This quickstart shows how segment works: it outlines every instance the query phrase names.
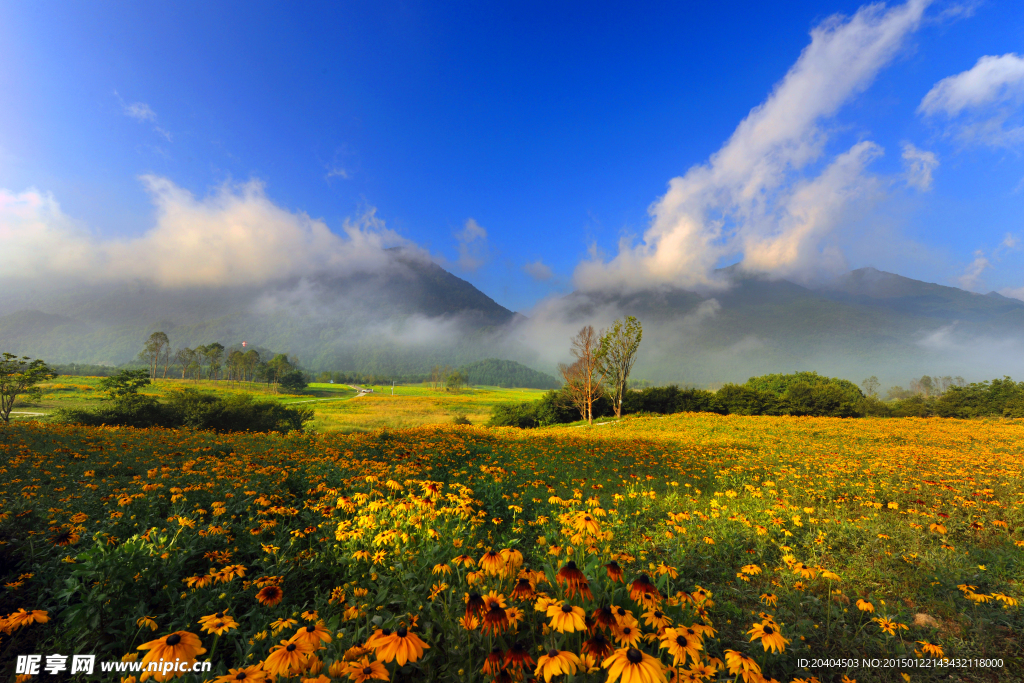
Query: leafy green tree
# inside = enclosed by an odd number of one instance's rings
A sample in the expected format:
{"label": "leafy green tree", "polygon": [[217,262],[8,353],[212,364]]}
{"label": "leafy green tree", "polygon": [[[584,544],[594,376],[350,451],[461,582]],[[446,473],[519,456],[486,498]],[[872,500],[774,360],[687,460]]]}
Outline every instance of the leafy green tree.
{"label": "leafy green tree", "polygon": [[872,376],[862,381],[861,386],[866,396],[871,397],[877,397],[880,386],[879,380],[876,376]]}
{"label": "leafy green tree", "polygon": [[206,356],[208,360],[208,379],[218,379],[225,347],[217,341],[206,346]]}
{"label": "leafy green tree", "polygon": [[[161,356],[161,352],[169,346],[169,340],[165,332],[159,331],[151,334],[145,343],[144,350],[139,354],[139,358],[149,364],[150,370],[149,377],[155,379],[157,372],[157,366]],[[166,364],[165,366],[165,375],[166,373]]]}
{"label": "leafy green tree", "polygon": [[149,427],[159,420],[159,404],[155,397],[140,394],[139,390],[143,387],[151,384],[147,369],[137,369],[135,370],[123,370],[117,374],[101,380],[100,387],[108,391],[107,400],[114,405],[102,412],[107,424],[121,424],[138,427]]}
{"label": "leafy green tree", "polygon": [[601,335],[596,356],[598,372],[610,383],[615,417],[621,417],[623,396],[627,390],[629,375],[636,359],[636,354],[642,338],[642,326],[634,316],[626,316],[625,321],[616,320],[611,329]]}
{"label": "leafy green tree", "polygon": [[279,386],[285,391],[289,393],[298,393],[304,390],[308,385],[305,375],[300,370],[292,369],[281,375],[279,379]]}
{"label": "leafy green tree", "polygon": [[139,389],[152,383],[146,370],[138,369],[136,370],[124,370],[115,375],[101,379],[99,384],[102,389],[108,391],[109,399],[117,401],[138,395]]}
{"label": "leafy green tree", "polygon": [[453,393],[460,393],[466,384],[466,379],[461,372],[457,371],[449,375],[446,380],[446,390]]}
{"label": "leafy green tree", "polygon": [[6,426],[16,398],[19,394],[27,394],[37,400],[42,391],[35,385],[41,382],[57,377],[44,361],[37,359],[32,361],[28,356],[18,357],[14,354],[4,352],[0,361],[0,417]]}

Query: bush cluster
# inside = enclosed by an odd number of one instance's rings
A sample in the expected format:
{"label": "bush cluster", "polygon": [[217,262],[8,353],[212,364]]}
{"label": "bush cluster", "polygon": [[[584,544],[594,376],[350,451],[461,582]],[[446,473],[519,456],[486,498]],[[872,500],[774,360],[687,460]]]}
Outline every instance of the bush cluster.
{"label": "bush cluster", "polygon": [[[869,413],[870,402],[856,385],[846,380],[825,377],[813,372],[803,372],[786,375],[769,375],[752,378],[742,385],[728,384],[716,392],[675,386],[653,387],[628,392],[623,399],[623,414],[669,414],[683,412],[711,412],[720,414],[858,417]],[[494,409],[489,425],[527,428],[577,421],[580,415],[564,389],[548,392],[540,401],[498,404]],[[594,405],[595,418],[613,415],[612,402],[603,395]]]}
{"label": "bush cluster", "polygon": [[275,401],[258,401],[248,394],[237,394],[224,397],[188,388],[171,396],[165,404],[152,397],[138,394],[130,394],[116,398],[98,410],[65,409],[55,412],[53,420],[60,423],[91,426],[116,425],[144,428],[156,427],[213,430],[220,432],[240,432],[245,431],[286,433],[292,430],[301,430],[304,423],[313,419],[313,409],[289,407]]}

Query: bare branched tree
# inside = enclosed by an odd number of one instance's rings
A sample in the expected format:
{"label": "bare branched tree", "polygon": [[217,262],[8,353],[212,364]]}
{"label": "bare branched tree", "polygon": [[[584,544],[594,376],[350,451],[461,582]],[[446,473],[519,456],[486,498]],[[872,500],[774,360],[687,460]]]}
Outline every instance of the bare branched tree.
{"label": "bare branched tree", "polygon": [[580,361],[577,361],[571,364],[559,364],[558,369],[565,383],[565,388],[572,403],[579,410],[581,415],[581,419],[587,419],[586,382],[584,378],[584,373]]}
{"label": "bare branched tree", "polygon": [[[601,394],[603,390],[601,379],[598,370],[598,361],[599,339],[592,325],[585,325],[571,340],[571,353],[578,360],[570,368],[578,364],[578,370],[573,370],[574,376],[578,373],[580,377],[577,386],[587,407],[583,418],[592,424],[593,418],[593,403]],[[570,382],[566,378],[567,386]]]}

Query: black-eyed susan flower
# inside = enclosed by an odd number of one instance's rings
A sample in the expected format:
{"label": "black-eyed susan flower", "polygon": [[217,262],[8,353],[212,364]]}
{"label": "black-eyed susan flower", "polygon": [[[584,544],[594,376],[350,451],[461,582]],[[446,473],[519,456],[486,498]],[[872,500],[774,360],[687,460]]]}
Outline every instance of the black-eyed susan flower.
{"label": "black-eyed susan flower", "polygon": [[143,616],[136,621],[137,625],[140,629],[146,627],[150,628],[152,632],[159,628],[157,622],[154,621],[152,617],[147,616]]}
{"label": "black-eyed susan flower", "polygon": [[482,668],[482,673],[487,674],[495,675],[504,667],[504,652],[500,646],[494,646],[486,658]]}
{"label": "black-eyed susan flower", "polygon": [[528,577],[520,577],[517,582],[510,595],[511,598],[523,601],[533,601],[537,595],[533,582]]}
{"label": "black-eyed susan flower", "polygon": [[767,606],[771,606],[773,607],[777,606],[777,601],[778,599],[776,595],[771,593],[763,593],[759,598],[760,601]]}
{"label": "black-eyed susan flower", "polygon": [[472,617],[481,615],[487,607],[482,597],[479,593],[474,592],[470,593],[467,593],[465,597],[466,606],[465,615],[466,619],[470,619]]}
{"label": "black-eyed susan flower", "polygon": [[276,634],[285,629],[295,625],[299,622],[292,618],[282,618],[269,623],[273,633]]}
{"label": "black-eyed susan flower", "polygon": [[539,677],[543,676],[546,682],[550,683],[552,677],[563,674],[575,675],[578,669],[581,665],[579,658],[572,652],[551,649],[539,658],[537,666],[534,673],[535,676]]}
{"label": "black-eyed susan flower", "polygon": [[627,625],[614,627],[611,631],[613,638],[623,647],[633,647],[639,644],[642,638],[642,633],[637,626]]}
{"label": "black-eyed susan flower", "polygon": [[550,619],[550,627],[562,633],[584,631],[586,627],[584,619],[586,614],[583,609],[577,606],[574,606],[566,602],[561,604],[555,603],[548,607],[546,614]]}
{"label": "black-eyed susan flower", "polygon": [[[146,670],[150,662],[179,660],[185,662],[194,661],[198,655],[206,652],[198,635],[185,631],[178,631],[143,644],[136,648],[141,651],[148,651],[142,662],[142,669]],[[172,672],[154,674],[157,681],[166,680],[171,677]]]}
{"label": "black-eyed susan flower", "polygon": [[614,582],[617,581],[624,583],[623,574],[623,570],[615,560],[605,565],[608,577]]}
{"label": "black-eyed susan flower", "polygon": [[566,584],[573,589],[582,581],[586,580],[585,576],[577,567],[574,561],[570,560],[556,573],[556,582],[560,585]]}
{"label": "black-eyed susan flower", "polygon": [[865,612],[874,613],[874,605],[870,602],[863,599],[858,599],[856,603],[857,608],[861,611]]}
{"label": "black-eyed susan flower", "polygon": [[386,667],[380,661],[370,661],[368,657],[363,657],[361,660],[349,663],[347,666],[346,672],[353,683],[363,683],[369,680],[389,680],[390,676]]}
{"label": "black-eyed susan flower", "polygon": [[27,611],[23,608],[21,608],[7,616],[7,621],[15,628],[29,625],[33,623],[47,623],[49,619],[47,610],[35,610]]}
{"label": "black-eyed susan flower", "polygon": [[582,644],[582,651],[594,658],[595,662],[599,664],[614,650],[614,646],[604,635],[600,630]]}
{"label": "black-eyed susan flower", "polygon": [[725,652],[725,663],[728,669],[730,676],[742,675],[743,680],[749,683],[750,680],[759,681],[761,671],[760,667],[754,659],[748,657],[737,651],[727,649]]}
{"label": "black-eyed susan flower", "polygon": [[256,595],[256,599],[262,604],[269,607],[275,606],[281,602],[284,594],[282,589],[276,585],[268,585],[261,589]]}
{"label": "black-eyed susan flower", "polygon": [[645,596],[653,593],[657,593],[657,589],[650,580],[647,574],[643,573],[634,580],[630,586],[630,599],[636,601]]}
{"label": "black-eyed susan flower", "polygon": [[766,622],[764,623],[755,623],[747,633],[752,641],[760,639],[765,651],[771,650],[777,653],[785,650],[785,645],[791,641],[783,638],[778,626],[773,622]]}
{"label": "black-eyed susan flower", "polygon": [[616,616],[612,608],[608,606],[603,606],[594,610],[591,616],[597,626],[598,625],[606,629],[610,628],[617,623]]}
{"label": "black-eyed susan flower", "polygon": [[497,576],[503,567],[504,562],[500,554],[493,550],[489,550],[480,558],[479,565],[485,573],[492,576]]}
{"label": "black-eyed susan flower", "polygon": [[320,648],[322,643],[329,643],[332,639],[330,633],[321,621],[320,623],[312,624],[299,628],[296,632],[290,639],[291,642],[305,642],[310,644],[315,650]]}
{"label": "black-eyed susan flower", "polygon": [[291,676],[303,671],[306,663],[307,656],[313,652],[313,646],[305,642],[294,642],[282,640],[279,645],[274,646],[263,664],[263,669],[273,676]]}
{"label": "black-eyed susan flower", "polygon": [[261,669],[259,665],[255,665],[249,667],[233,669],[229,669],[229,673],[218,677],[214,679],[214,683],[261,683],[265,680],[267,673]]}
{"label": "black-eyed susan flower", "polygon": [[509,649],[505,654],[504,662],[506,668],[511,668],[519,670],[536,666],[535,660],[531,657],[524,643],[517,641],[511,645]]}
{"label": "black-eyed susan flower", "polygon": [[205,621],[200,629],[207,633],[218,636],[230,631],[239,627],[236,621],[230,616],[225,615],[222,619],[217,620]]}
{"label": "black-eyed susan flower", "polygon": [[655,609],[646,611],[642,616],[645,625],[659,631],[672,623],[672,619],[659,610]]}
{"label": "black-eyed susan flower", "polygon": [[396,661],[399,666],[404,666],[407,662],[412,663],[423,657],[425,649],[431,647],[423,641],[414,633],[410,631],[405,627],[399,627],[389,636],[378,641],[374,649],[377,658],[384,662]]}
{"label": "black-eyed susan flower", "polygon": [[935,658],[944,659],[944,652],[940,646],[938,645],[931,644],[925,641],[915,641],[922,646],[921,649],[927,654]]}
{"label": "black-eyed susan flower", "polygon": [[700,652],[703,648],[701,637],[693,628],[666,628],[661,637],[659,649],[666,649],[673,658],[673,666],[685,665],[688,656],[696,664],[700,659]]}
{"label": "black-eyed susan flower", "polygon": [[630,647],[617,650],[603,661],[602,666],[608,670],[608,683],[613,683],[621,678],[622,683],[667,683],[661,664],[658,660],[634,647]]}

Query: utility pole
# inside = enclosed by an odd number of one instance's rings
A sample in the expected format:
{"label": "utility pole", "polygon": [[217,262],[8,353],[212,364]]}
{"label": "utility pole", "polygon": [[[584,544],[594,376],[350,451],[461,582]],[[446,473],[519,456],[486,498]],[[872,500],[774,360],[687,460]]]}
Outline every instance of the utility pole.
{"label": "utility pole", "polygon": [[392,394],[390,395],[394,396],[394,388],[395,382],[393,379],[392,386]]}

